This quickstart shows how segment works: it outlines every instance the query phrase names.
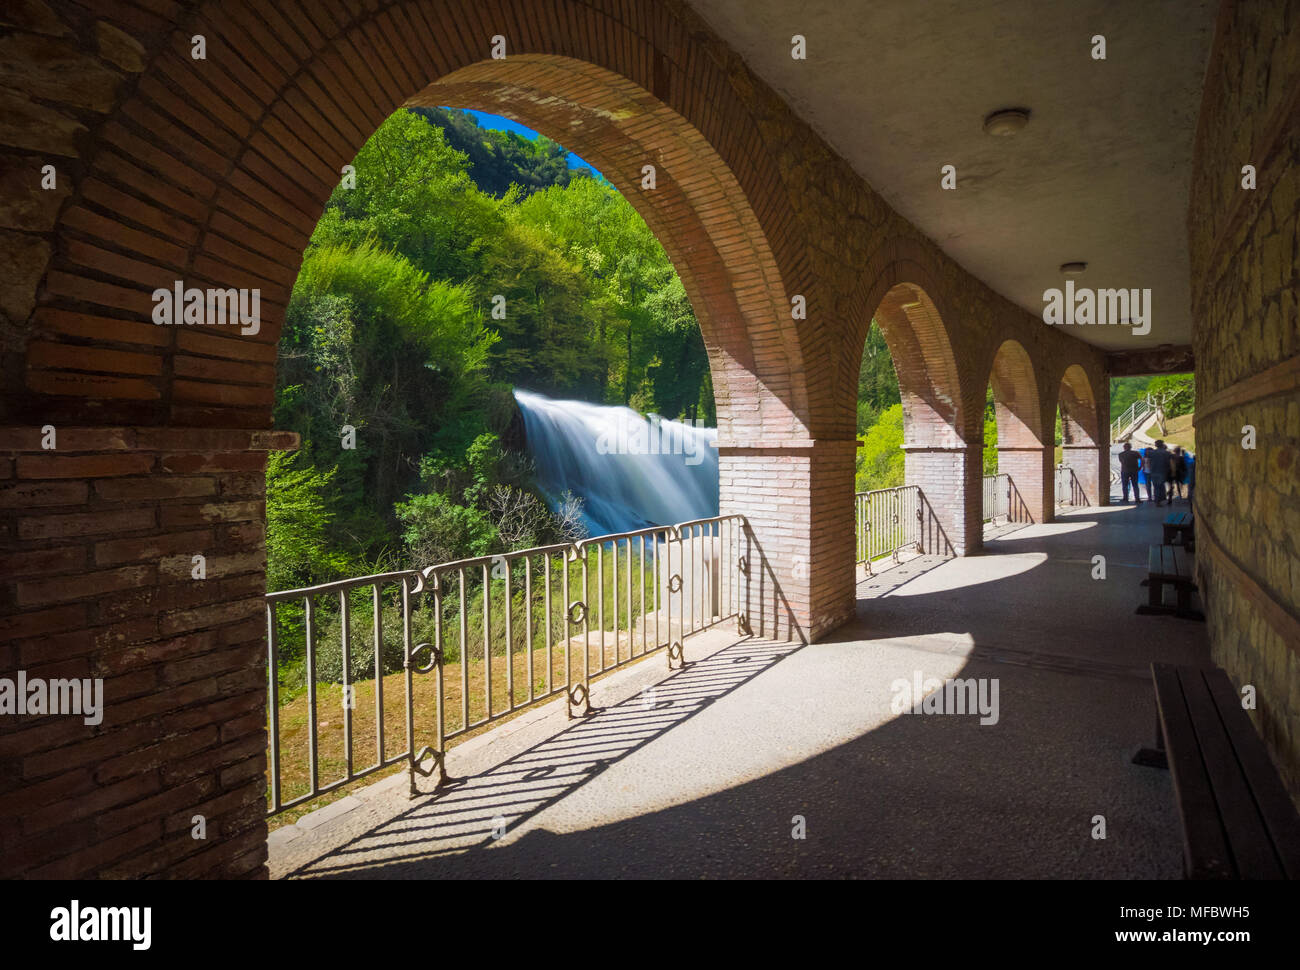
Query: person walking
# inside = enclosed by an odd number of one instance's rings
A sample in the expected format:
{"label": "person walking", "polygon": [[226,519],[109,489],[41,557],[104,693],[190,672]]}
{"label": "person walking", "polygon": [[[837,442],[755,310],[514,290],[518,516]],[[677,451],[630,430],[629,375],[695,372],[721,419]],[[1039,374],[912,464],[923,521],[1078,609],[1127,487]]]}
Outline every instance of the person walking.
{"label": "person walking", "polygon": [[1145,487],[1148,502],[1154,502],[1151,478],[1150,480],[1150,463],[1149,459],[1150,453],[1153,449],[1148,446],[1141,449],[1140,457],[1139,478],[1139,483]]}
{"label": "person walking", "polygon": [[1175,497],[1182,498],[1182,484],[1184,480],[1185,470],[1183,452],[1181,446],[1176,446],[1172,449],[1171,458],[1171,467],[1169,485],[1169,504],[1173,504]]}
{"label": "person walking", "polygon": [[1171,456],[1163,440],[1157,440],[1155,447],[1149,454],[1149,470],[1148,477],[1156,497],[1156,507],[1164,506],[1167,497],[1166,488],[1170,473]]}
{"label": "person walking", "polygon": [[1133,451],[1131,443],[1125,442],[1118,457],[1120,469],[1122,488],[1122,501],[1126,504],[1129,500],[1129,490],[1131,485],[1134,503],[1140,506],[1142,502],[1140,495],[1138,480],[1142,463],[1142,458],[1137,452]]}

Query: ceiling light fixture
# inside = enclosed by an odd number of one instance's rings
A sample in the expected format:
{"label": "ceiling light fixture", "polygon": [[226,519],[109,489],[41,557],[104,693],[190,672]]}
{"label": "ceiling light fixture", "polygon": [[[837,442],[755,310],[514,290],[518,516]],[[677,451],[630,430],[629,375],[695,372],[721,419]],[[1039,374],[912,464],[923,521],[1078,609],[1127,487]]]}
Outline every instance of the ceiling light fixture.
{"label": "ceiling light fixture", "polygon": [[994,136],[1004,137],[1016,134],[1027,125],[1029,118],[1029,110],[1020,108],[998,110],[988,115],[984,121],[983,128],[985,133]]}
{"label": "ceiling light fixture", "polygon": [[1060,268],[1060,272],[1067,276],[1078,276],[1083,274],[1087,267],[1087,262],[1069,262],[1061,264]]}

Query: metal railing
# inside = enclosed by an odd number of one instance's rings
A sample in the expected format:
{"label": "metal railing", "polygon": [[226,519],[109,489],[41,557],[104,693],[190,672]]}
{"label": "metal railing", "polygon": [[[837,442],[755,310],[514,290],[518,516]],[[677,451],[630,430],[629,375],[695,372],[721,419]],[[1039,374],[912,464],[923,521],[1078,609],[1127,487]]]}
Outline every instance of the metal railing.
{"label": "metal railing", "polygon": [[[570,718],[589,711],[591,679],[666,647],[669,669],[684,663],[684,638],[735,616],[743,633],[750,549],[744,516],[731,515],[381,574],[267,594],[269,705],[269,815],[275,815],[401,762],[407,761],[412,795],[416,794],[416,775],[445,780],[445,755],[448,743],[526,707],[565,694]],[[280,667],[284,660],[302,664],[305,702],[291,710],[281,708]],[[360,765],[358,740],[374,752]],[[400,693],[401,709],[389,699]],[[330,713],[322,719],[322,697]],[[399,748],[391,737],[405,735]]]}
{"label": "metal railing", "polygon": [[1131,427],[1136,427],[1154,412],[1154,406],[1149,398],[1144,397],[1143,399],[1134,401],[1120,416],[1111,422],[1110,433],[1110,441],[1115,444],[1121,440],[1120,436]]}
{"label": "metal railing", "polygon": [[982,522],[997,524],[999,517],[1005,524],[1011,517],[1011,480],[1009,474],[997,474],[983,477],[982,508]]}
{"label": "metal railing", "polygon": [[1054,489],[1055,501],[1058,506],[1073,507],[1084,507],[1090,504],[1083,486],[1071,466],[1062,464],[1055,467],[1055,478]]}
{"label": "metal railing", "polygon": [[919,486],[906,486],[855,493],[856,559],[858,564],[866,564],[869,571],[873,560],[889,555],[897,563],[900,550],[913,545],[917,552],[922,552],[922,499]]}

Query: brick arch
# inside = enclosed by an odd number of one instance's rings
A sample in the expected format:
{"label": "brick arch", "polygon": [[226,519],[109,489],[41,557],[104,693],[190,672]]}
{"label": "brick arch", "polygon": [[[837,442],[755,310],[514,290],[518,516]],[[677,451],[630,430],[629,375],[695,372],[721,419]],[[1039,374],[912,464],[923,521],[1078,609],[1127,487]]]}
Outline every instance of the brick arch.
{"label": "brick arch", "polygon": [[[523,55],[505,60],[485,60],[456,71],[408,99],[407,106],[449,105],[501,114],[539,131],[595,164],[644,218],[676,266],[699,322],[709,356],[722,439],[735,441],[761,433],[777,437],[806,435],[807,394],[803,382],[802,354],[781,274],[767,238],[736,177],[705,138],[680,115],[629,80],[593,64],[557,56]],[[641,189],[644,165],[655,166],[656,189]],[[739,412],[732,404],[747,399]],[[757,391],[757,415],[752,405]]]}
{"label": "brick arch", "polygon": [[[0,407],[9,419],[143,426],[268,427],[273,394],[275,345],[302,251],[343,166],[387,115],[403,104],[444,103],[500,111],[543,131],[601,166],[664,241],[699,317],[714,374],[720,424],[727,440],[806,439],[811,435],[799,324],[790,321],[786,282],[806,278],[798,234],[783,220],[772,244],[765,229],[787,206],[783,184],[769,160],[753,150],[757,125],[710,59],[693,60],[690,75],[615,15],[573,3],[572,18],[537,17],[522,0],[500,4],[501,24],[489,24],[474,0],[436,4],[408,0],[348,15],[310,6],[282,14],[250,2],[206,3],[167,37],[129,95],[94,137],[76,188],[53,230],[53,255],[7,371],[22,376],[0,397]],[[256,336],[153,327],[151,291],[181,278],[190,286],[259,288],[264,324]],[[659,189],[643,195],[636,189],[645,162],[659,167]],[[508,58],[484,61],[495,33],[507,35]],[[190,58],[190,37],[199,32],[208,38],[208,61]],[[713,102],[699,97],[701,85],[718,90]]]}
{"label": "brick arch", "polygon": [[906,447],[959,447],[966,435],[963,391],[944,312],[941,308],[942,294],[930,273],[921,264],[902,258],[890,263],[854,297],[853,329],[856,354],[850,357],[852,381],[845,381],[838,394],[840,406],[855,407],[858,370],[869,325],[874,317],[886,340],[899,382],[904,414],[904,442]]}
{"label": "brick arch", "polygon": [[988,384],[992,385],[997,423],[998,443],[999,448],[1041,448],[1043,444],[1043,418],[1037,379],[1033,362],[1024,346],[1015,339],[1007,339],[998,347],[989,370]]}
{"label": "brick arch", "polygon": [[1062,437],[1065,445],[1100,447],[1105,444],[1100,433],[1100,425],[1097,398],[1088,374],[1083,367],[1073,363],[1064,370],[1059,383],[1059,406],[1062,416]]}

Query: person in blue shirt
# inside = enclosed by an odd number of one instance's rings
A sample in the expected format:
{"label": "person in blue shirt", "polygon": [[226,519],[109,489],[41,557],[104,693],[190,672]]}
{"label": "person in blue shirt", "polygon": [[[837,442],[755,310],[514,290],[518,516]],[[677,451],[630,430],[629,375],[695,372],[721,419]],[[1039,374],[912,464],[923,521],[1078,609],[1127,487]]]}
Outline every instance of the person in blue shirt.
{"label": "person in blue shirt", "polygon": [[1138,474],[1138,483],[1145,486],[1148,502],[1154,502],[1152,483],[1149,476],[1150,467],[1149,462],[1149,457],[1150,453],[1153,449],[1146,447],[1140,451],[1141,461]]}

